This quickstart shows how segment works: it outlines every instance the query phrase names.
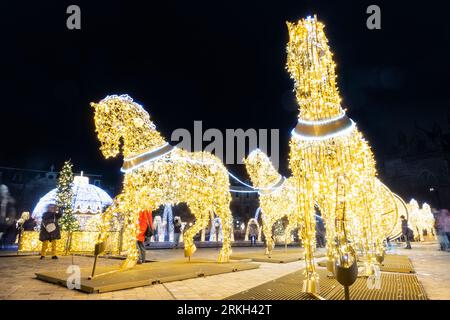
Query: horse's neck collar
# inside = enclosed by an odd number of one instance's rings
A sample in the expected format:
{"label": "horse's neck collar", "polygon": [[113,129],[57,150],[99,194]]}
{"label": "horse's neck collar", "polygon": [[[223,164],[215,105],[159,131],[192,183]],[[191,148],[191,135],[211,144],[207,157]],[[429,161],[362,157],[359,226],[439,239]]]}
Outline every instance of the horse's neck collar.
{"label": "horse's neck collar", "polygon": [[121,171],[125,173],[133,170],[143,165],[169,153],[173,151],[175,147],[171,146],[168,142],[161,145],[161,146],[144,151],[140,152],[140,153],[134,156],[125,158]]}

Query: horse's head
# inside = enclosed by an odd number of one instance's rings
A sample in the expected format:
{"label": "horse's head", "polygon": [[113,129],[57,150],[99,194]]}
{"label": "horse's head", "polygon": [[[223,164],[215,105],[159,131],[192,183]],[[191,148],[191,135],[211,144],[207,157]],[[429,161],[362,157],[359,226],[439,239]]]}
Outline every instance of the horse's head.
{"label": "horse's head", "polygon": [[113,157],[117,155],[120,151],[123,140],[123,153],[125,157],[132,156],[140,152],[163,144],[164,140],[156,130],[155,126],[150,120],[149,115],[142,106],[133,101],[133,99],[127,95],[112,95],[105,98],[98,103],[90,103],[95,110],[95,121],[96,131],[101,144],[100,150],[106,158]]}
{"label": "horse's head", "polygon": [[248,172],[252,182],[255,187],[260,188],[266,188],[275,184],[281,179],[281,175],[277,171],[266,154],[260,150],[258,148],[249,154],[249,155],[244,161]]}
{"label": "horse's head", "polygon": [[332,53],[329,47],[327,38],[324,31],[324,24],[318,21],[316,17],[307,17],[309,18],[299,20],[298,23],[287,23],[289,34],[289,42],[287,46],[287,68],[295,82],[296,97],[300,108],[300,119],[309,121],[326,119],[340,115],[343,111],[341,107],[341,101],[336,83],[335,66]]}
{"label": "horse's head", "polygon": [[105,158],[114,157],[120,152],[121,139],[123,135],[123,114],[120,112],[122,108],[118,104],[119,100],[113,98],[115,96],[109,96],[97,103],[91,103],[91,106],[95,109],[95,114],[94,118],[96,130],[101,145],[100,149]]}

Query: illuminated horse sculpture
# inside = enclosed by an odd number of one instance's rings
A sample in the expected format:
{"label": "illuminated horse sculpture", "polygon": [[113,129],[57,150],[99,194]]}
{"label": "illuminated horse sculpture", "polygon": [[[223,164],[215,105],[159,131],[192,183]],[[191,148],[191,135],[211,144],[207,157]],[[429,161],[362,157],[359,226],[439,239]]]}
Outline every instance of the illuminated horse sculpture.
{"label": "illuminated horse sculpture", "polygon": [[[257,149],[250,154],[245,161],[246,167],[252,181],[259,191],[260,206],[264,213],[262,218],[264,233],[267,241],[266,254],[271,254],[273,243],[271,236],[273,224],[278,220],[286,216],[289,222],[285,232],[285,240],[294,228],[299,228],[299,239],[306,236],[302,233],[308,231],[303,226],[302,215],[298,215],[298,210],[301,209],[296,198],[298,187],[294,177],[284,178],[276,171],[267,155],[261,151]],[[377,219],[377,223],[372,227],[372,231],[380,235],[379,239],[394,238],[396,222],[398,220],[398,208],[396,203],[395,196],[380,180],[375,179],[375,185],[378,202],[380,200],[379,208],[384,209],[376,215]],[[352,234],[348,237],[353,237],[351,241],[356,242],[358,237],[364,237],[364,230],[358,227],[360,220],[353,220],[354,225]],[[332,251],[332,238],[327,244],[328,249]]]}
{"label": "illuminated horse sculpture", "polygon": [[309,17],[296,23],[288,23],[289,41],[287,48],[287,69],[295,83],[295,89],[299,110],[298,123],[291,136],[289,165],[293,175],[304,191],[298,195],[301,208],[297,211],[302,217],[305,231],[302,240],[305,250],[306,270],[305,274],[304,291],[314,293],[318,292],[318,276],[315,270],[314,260],[315,240],[315,205],[319,207],[325,220],[327,240],[327,255],[329,263],[342,272],[355,275],[356,265],[356,249],[361,248],[366,265],[373,265],[376,256],[382,249],[382,230],[376,230],[371,226],[378,225],[381,201],[377,201],[380,188],[377,184],[375,161],[369,145],[342,107],[336,80],[335,66],[324,30],[324,25],[315,18]]}
{"label": "illuminated horse sculpture", "polygon": [[246,167],[253,184],[259,192],[260,206],[263,213],[262,218],[263,226],[263,230],[266,240],[266,254],[271,255],[273,247],[272,229],[275,222],[283,217],[287,217],[289,222],[285,230],[285,241],[288,242],[292,230],[297,227],[301,227],[301,222],[300,217],[296,212],[296,193],[297,195],[295,181],[291,178],[285,178],[280,175],[273,166],[268,156],[258,149],[251,153],[245,160]]}
{"label": "illuminated horse sculpture", "polygon": [[121,150],[124,156],[124,163],[121,171],[125,173],[122,193],[115,198],[112,206],[104,213],[102,230],[98,243],[103,243],[107,238],[108,225],[114,213],[124,214],[124,245],[127,250],[127,258],[121,269],[131,268],[137,263],[138,253],[136,246],[139,212],[143,209],[156,210],[160,205],[186,203],[196,218],[196,223],[184,233],[185,248],[184,253],[186,257],[192,256],[196,249],[192,238],[209,223],[211,211],[221,218],[223,231],[223,244],[218,258],[218,262],[228,262],[231,251],[230,235],[231,231],[232,217],[229,206],[231,200],[227,170],[218,158],[207,152],[199,152],[191,153],[169,145],[162,137],[150,119],[148,113],[128,95],[109,96],[97,103],[90,103],[95,110],[95,124],[103,155],[108,158],[118,155]]}

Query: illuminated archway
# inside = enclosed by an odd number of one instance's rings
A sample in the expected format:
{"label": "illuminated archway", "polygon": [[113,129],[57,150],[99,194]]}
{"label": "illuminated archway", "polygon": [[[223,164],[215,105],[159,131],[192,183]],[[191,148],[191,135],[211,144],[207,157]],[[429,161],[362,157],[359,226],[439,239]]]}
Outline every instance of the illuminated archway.
{"label": "illuminated archway", "polygon": [[[222,223],[220,217],[215,217],[215,218],[211,220],[211,225],[209,239],[210,242],[220,242],[223,240]],[[216,229],[218,229],[218,232],[216,232]]]}
{"label": "illuminated archway", "polygon": [[[249,236],[250,226],[252,225],[256,225],[257,227],[257,241],[260,242],[261,240],[262,228],[257,221],[257,219],[253,218],[251,218],[247,223],[245,236],[244,240],[247,241],[249,241]],[[257,213],[259,213],[260,208],[258,208]]]}

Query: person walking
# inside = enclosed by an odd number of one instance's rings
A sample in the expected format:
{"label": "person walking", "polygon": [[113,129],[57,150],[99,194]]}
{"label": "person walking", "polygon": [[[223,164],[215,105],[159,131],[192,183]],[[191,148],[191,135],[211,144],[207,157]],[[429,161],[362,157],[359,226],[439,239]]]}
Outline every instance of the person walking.
{"label": "person walking", "polygon": [[[448,242],[450,242],[450,214],[449,210],[445,209],[443,210],[445,215],[444,220],[444,231]],[[447,247],[447,251],[450,247],[450,243]]]}
{"label": "person walking", "polygon": [[174,247],[172,248],[177,248],[179,247],[179,243],[182,230],[182,225],[181,221],[179,217],[175,217],[173,222],[174,224]]}
{"label": "person walking", "polygon": [[137,238],[137,247],[139,254],[137,263],[140,264],[145,263],[146,259],[146,251],[144,243],[146,238],[150,238],[153,234],[153,227],[152,212],[149,210],[141,210],[139,214],[139,232]]}
{"label": "person walking", "polygon": [[256,224],[252,223],[251,223],[249,227],[249,232],[251,244],[251,246],[255,246],[256,244],[257,232],[256,228]]}
{"label": "person walking", "polygon": [[412,249],[410,242],[410,239],[412,231],[408,226],[408,221],[403,214],[400,218],[401,219],[402,235],[405,239],[406,243],[406,245],[405,249]]}
{"label": "person walking", "polygon": [[9,190],[7,186],[2,184],[0,187],[0,248],[11,245],[15,241],[16,235],[16,230],[15,226],[17,218],[17,214],[15,206],[15,199],[10,195]]}
{"label": "person walking", "polygon": [[56,251],[57,240],[61,239],[60,228],[58,221],[62,215],[57,209],[56,205],[51,204],[47,206],[46,212],[42,216],[41,226],[40,228],[39,239],[42,243],[42,246],[40,256],[41,260],[45,258],[49,243],[51,243],[51,249],[52,259],[58,259]]}
{"label": "person walking", "polygon": [[[449,249],[450,245],[448,236],[446,230],[447,230],[449,229],[450,220],[447,215],[448,211],[449,210],[443,209],[441,209],[435,218],[435,228],[439,244],[440,244],[440,249],[441,251],[445,251]],[[447,225],[447,229],[446,229],[446,225]]]}
{"label": "person walking", "polygon": [[325,226],[322,218],[316,215],[316,238],[317,248],[324,248],[326,244],[325,239]]}

